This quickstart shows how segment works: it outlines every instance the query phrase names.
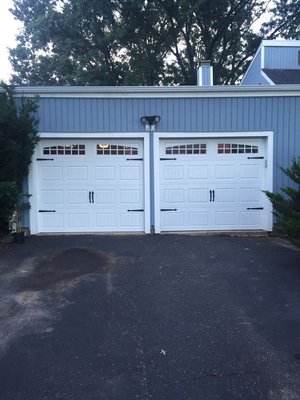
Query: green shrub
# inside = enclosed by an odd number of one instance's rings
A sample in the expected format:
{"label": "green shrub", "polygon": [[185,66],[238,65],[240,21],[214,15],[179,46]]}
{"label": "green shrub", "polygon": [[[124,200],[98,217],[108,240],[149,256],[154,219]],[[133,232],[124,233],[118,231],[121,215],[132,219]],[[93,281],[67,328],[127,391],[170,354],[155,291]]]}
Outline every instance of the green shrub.
{"label": "green shrub", "polygon": [[279,232],[285,235],[298,245],[300,246],[300,157],[297,159],[293,159],[291,167],[287,168],[281,168],[285,175],[289,177],[294,184],[293,186],[286,186],[281,188],[282,194],[279,193],[265,192],[272,203],[274,211],[273,212],[277,219],[277,224]]}
{"label": "green shrub", "polygon": [[36,116],[38,104],[36,99],[31,99],[21,98],[15,99],[13,90],[2,83],[0,86],[0,233],[7,233],[8,229],[8,223],[12,213],[21,197],[23,180],[28,174],[30,164],[34,149],[39,139],[37,127],[38,123]]}

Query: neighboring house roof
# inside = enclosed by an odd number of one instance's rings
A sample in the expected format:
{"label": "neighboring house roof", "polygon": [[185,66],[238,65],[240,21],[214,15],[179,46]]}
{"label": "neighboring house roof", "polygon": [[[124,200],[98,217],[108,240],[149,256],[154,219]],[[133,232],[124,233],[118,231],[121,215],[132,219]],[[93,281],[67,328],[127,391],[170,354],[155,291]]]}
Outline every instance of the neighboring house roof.
{"label": "neighboring house roof", "polygon": [[299,70],[295,69],[267,69],[265,68],[261,70],[271,79],[271,81],[275,84],[300,84],[300,68]]}
{"label": "neighboring house roof", "polygon": [[240,85],[269,85],[284,84],[288,85],[300,83],[300,78],[299,74],[300,68],[300,40],[262,40],[262,41],[241,81]]}

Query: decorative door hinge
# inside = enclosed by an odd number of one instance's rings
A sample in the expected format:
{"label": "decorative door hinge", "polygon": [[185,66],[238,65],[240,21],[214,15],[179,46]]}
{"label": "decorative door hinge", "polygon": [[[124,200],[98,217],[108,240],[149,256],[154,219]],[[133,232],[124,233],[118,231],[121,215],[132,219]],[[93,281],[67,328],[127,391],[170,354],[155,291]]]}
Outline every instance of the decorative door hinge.
{"label": "decorative door hinge", "polygon": [[54,161],[54,159],[52,158],[38,158],[35,160],[40,161]]}
{"label": "decorative door hinge", "polygon": [[261,207],[248,207],[247,210],[262,210],[265,208]]}
{"label": "decorative door hinge", "polygon": [[54,213],[57,211],[55,210],[37,210],[41,213]]}
{"label": "decorative door hinge", "polygon": [[174,160],[176,160],[176,158],[160,158],[161,161]]}

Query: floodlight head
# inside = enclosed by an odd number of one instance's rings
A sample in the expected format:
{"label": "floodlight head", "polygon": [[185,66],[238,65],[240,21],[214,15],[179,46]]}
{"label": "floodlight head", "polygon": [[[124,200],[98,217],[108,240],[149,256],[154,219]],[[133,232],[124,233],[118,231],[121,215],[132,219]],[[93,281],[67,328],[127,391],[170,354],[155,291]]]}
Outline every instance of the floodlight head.
{"label": "floodlight head", "polygon": [[152,115],[154,116],[142,116],[140,119],[142,123],[148,123],[149,125],[153,125],[158,122],[160,121],[160,116],[156,115]]}

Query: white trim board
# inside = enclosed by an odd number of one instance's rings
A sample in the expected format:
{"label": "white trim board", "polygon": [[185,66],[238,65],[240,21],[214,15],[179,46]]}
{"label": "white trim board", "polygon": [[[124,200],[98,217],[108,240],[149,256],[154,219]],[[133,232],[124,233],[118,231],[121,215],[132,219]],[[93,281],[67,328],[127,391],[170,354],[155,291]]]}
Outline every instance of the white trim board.
{"label": "white trim board", "polygon": [[133,99],[146,98],[218,98],[231,97],[235,98],[242,97],[272,97],[276,96],[280,97],[300,96],[300,84],[296,85],[255,86],[233,86],[199,86],[141,87],[89,87],[85,88],[71,87],[37,87],[15,88],[15,97],[34,97],[38,95],[41,98],[119,98],[135,98]]}

